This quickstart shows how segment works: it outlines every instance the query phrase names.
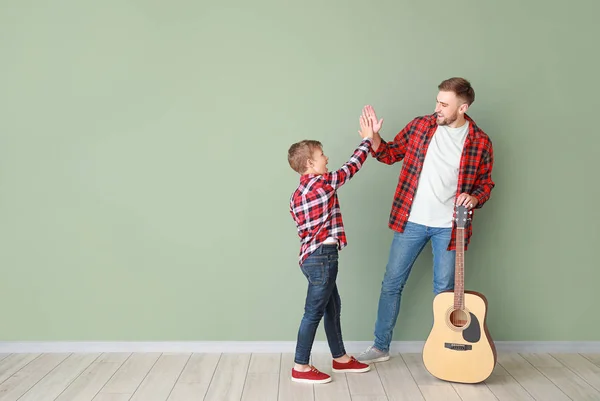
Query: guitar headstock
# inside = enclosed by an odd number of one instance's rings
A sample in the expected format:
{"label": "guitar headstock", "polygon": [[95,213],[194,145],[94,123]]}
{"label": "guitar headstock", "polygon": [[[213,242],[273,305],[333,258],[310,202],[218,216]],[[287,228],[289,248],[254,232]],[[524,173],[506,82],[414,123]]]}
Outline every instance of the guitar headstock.
{"label": "guitar headstock", "polygon": [[465,206],[461,205],[456,207],[455,217],[456,223],[458,228],[465,228],[466,225],[468,220],[470,220],[469,214],[470,216],[471,212]]}

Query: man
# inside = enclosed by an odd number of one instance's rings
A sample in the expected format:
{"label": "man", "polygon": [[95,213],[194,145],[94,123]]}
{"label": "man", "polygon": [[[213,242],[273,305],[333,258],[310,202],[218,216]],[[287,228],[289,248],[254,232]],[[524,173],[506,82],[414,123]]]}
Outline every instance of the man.
{"label": "man", "polygon": [[[456,77],[445,80],[439,85],[434,114],[415,118],[389,142],[384,141],[379,134],[383,119],[378,121],[372,106],[366,106],[362,113],[373,121],[374,137],[371,153],[380,162],[391,165],[399,161],[403,163],[390,214],[389,226],[394,232],[388,262],[382,284],[374,333],[374,344],[357,357],[363,363],[381,362],[389,359],[389,349],[399,310],[402,291],[415,261],[428,241],[431,241],[433,252],[433,293],[437,294],[454,288],[456,228],[453,222],[455,205],[463,205],[470,209],[472,219],[474,209],[481,208],[490,197],[491,191],[495,185],[491,176],[493,164],[493,147],[489,138],[466,113],[476,96],[468,80]],[[472,225],[468,224],[465,231],[465,250],[468,246],[472,232]]]}

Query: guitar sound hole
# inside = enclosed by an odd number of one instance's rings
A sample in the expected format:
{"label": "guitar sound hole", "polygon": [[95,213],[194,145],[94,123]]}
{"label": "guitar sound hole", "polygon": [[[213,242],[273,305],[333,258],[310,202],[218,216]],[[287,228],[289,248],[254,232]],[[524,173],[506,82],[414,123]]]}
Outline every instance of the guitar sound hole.
{"label": "guitar sound hole", "polygon": [[464,327],[467,323],[468,321],[468,317],[466,312],[462,310],[454,310],[450,315],[450,323],[454,326],[460,328]]}

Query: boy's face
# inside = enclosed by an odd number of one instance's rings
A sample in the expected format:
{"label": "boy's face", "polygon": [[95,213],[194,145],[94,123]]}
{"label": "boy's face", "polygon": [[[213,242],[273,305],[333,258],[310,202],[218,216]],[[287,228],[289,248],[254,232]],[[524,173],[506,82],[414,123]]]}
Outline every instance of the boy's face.
{"label": "boy's face", "polygon": [[327,167],[328,157],[324,155],[322,148],[318,148],[313,151],[312,160],[308,160],[308,167],[309,167],[307,172],[314,174],[326,174],[328,170]]}

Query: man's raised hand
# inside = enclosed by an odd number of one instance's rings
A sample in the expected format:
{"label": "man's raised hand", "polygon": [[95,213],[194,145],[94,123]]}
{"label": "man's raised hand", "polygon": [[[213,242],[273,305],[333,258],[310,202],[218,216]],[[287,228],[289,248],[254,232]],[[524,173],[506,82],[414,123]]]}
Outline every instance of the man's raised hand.
{"label": "man's raised hand", "polygon": [[366,105],[363,109],[363,116],[370,119],[371,120],[374,133],[379,133],[383,123],[383,117],[382,119],[378,121],[374,110],[372,106],[370,105]]}

